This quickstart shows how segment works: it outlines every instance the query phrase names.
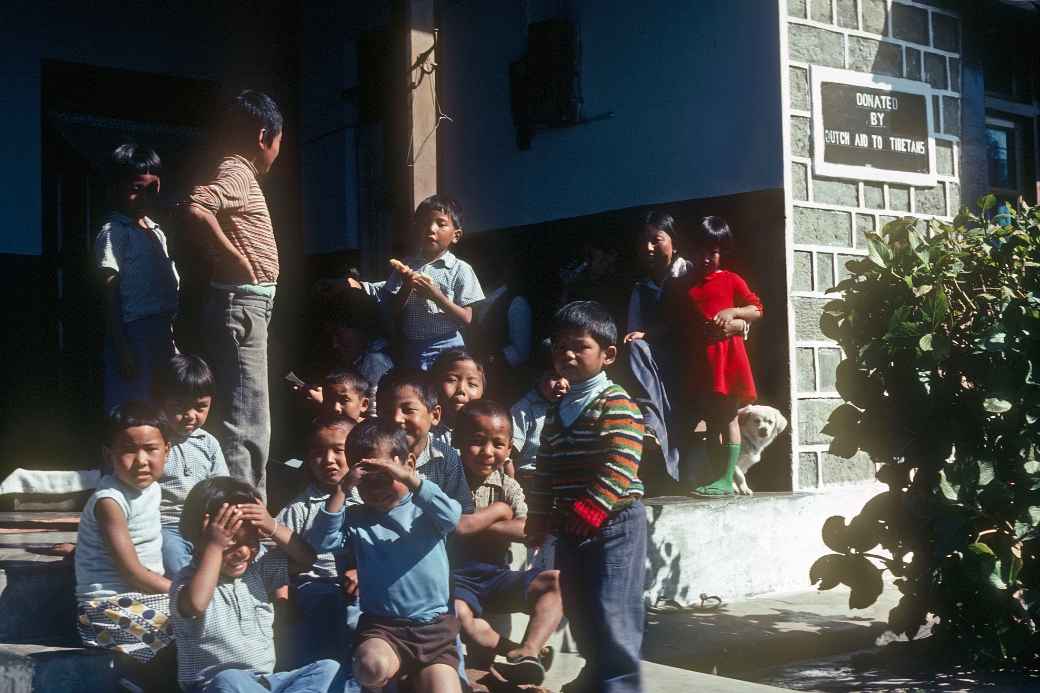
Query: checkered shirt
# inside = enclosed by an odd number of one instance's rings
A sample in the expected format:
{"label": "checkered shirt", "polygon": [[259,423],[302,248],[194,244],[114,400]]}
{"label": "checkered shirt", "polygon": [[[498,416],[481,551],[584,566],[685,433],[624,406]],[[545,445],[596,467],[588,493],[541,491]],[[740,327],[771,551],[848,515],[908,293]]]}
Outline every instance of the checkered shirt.
{"label": "checkered shirt", "polygon": [[274,606],[270,594],[288,583],[288,558],[282,550],[274,549],[266,552],[251,565],[241,577],[234,579],[220,578],[206,611],[198,619],[181,615],[178,602],[180,592],[197,572],[198,564],[194,561],[175,578],[170,591],[170,610],[178,649],[177,656],[178,680],[182,687],[208,682],[223,669],[234,668],[267,675],[274,671],[275,655],[273,636]]}
{"label": "checkered shirt", "polygon": [[473,496],[467,483],[459,454],[455,449],[440,442],[428,433],[427,444],[416,460],[416,471],[421,479],[428,480],[434,483],[449,497],[455,500],[461,505],[463,514],[473,513],[475,509]]}
{"label": "checkered shirt", "polygon": [[170,446],[162,475],[158,482],[161,489],[160,516],[163,525],[178,525],[186,497],[193,487],[204,479],[217,476],[229,476],[228,468],[219,443],[214,436],[202,429],[197,429],[181,442]]}
{"label": "checkered shirt", "polygon": [[[279,513],[276,520],[290,529],[302,538],[310,529],[319,510],[325,506],[330,494],[312,483]],[[339,578],[336,562],[336,557],[333,552],[319,553],[311,569],[293,578],[302,582],[315,579],[334,580]],[[346,498],[345,503],[347,507],[358,505],[361,501],[356,489],[352,489],[352,494]]]}
{"label": "checkered shirt", "polygon": [[[434,280],[446,297],[462,308],[483,300],[484,294],[476,274],[470,265],[448,251],[435,260],[427,261],[418,256],[408,258],[405,264]],[[401,318],[402,332],[407,339],[414,341],[451,337],[461,326],[433,301],[413,292],[406,301]],[[368,285],[366,289],[382,301],[402,288],[402,275],[395,271],[386,282]]]}

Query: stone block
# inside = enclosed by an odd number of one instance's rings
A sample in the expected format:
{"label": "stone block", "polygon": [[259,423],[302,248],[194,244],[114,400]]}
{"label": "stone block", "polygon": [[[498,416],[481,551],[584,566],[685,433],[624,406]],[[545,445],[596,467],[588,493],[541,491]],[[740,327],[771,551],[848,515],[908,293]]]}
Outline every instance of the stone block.
{"label": "stone block", "polygon": [[949,88],[954,91],[961,92],[961,78],[960,60],[956,58],[948,58],[949,66],[949,76],[950,84]]}
{"label": "stone block", "polygon": [[804,68],[792,67],[789,70],[790,98],[792,108],[807,111],[811,109],[811,103],[808,71]]}
{"label": "stone block", "polygon": [[830,204],[841,205],[852,207],[858,206],[858,187],[857,183],[845,180],[823,179],[816,177],[813,182],[813,189],[814,201]]}
{"label": "stone block", "polygon": [[804,19],[807,18],[806,12],[807,8],[806,0],[788,0],[788,16]]}
{"label": "stone block", "polygon": [[886,0],[861,0],[862,30],[868,32],[881,35],[888,35],[888,6]]}
{"label": "stone block", "polygon": [[815,27],[796,24],[790,24],[788,37],[790,59],[813,64],[840,68],[844,66],[844,55],[843,34]]}
{"label": "stone block", "polygon": [[915,204],[917,213],[941,216],[947,216],[945,187],[942,183],[930,188],[915,188]]}
{"label": "stone block", "polygon": [[797,243],[851,247],[852,240],[852,221],[851,214],[847,212],[800,207],[795,207],[793,211],[794,227],[794,241]]}
{"label": "stone block", "polygon": [[936,140],[935,144],[936,150],[936,161],[937,171],[939,175],[954,175],[954,148],[953,143],[941,140]]}
{"label": "stone block", "polygon": [[843,28],[858,29],[858,15],[856,5],[856,0],[836,0],[837,16],[837,25]]}
{"label": "stone block", "polygon": [[819,474],[817,453],[813,452],[799,453],[798,474],[799,489],[813,489],[818,487],[819,483]]}
{"label": "stone block", "polygon": [[816,253],[816,260],[815,285],[817,291],[824,292],[833,287],[835,283],[834,279],[833,258],[833,254],[829,253]]}
{"label": "stone block", "polygon": [[808,200],[808,194],[807,165],[793,161],[792,166],[791,175],[792,195],[795,200]]}
{"label": "stone block", "polygon": [[798,348],[796,351],[796,363],[798,390],[800,392],[816,392],[814,355],[812,348]]}
{"label": "stone block", "polygon": [[932,14],[932,45],[936,48],[952,52],[960,52],[960,23],[957,18],[936,12]]}
{"label": "stone block", "polygon": [[859,256],[838,254],[838,282],[842,281],[850,276],[850,271],[846,268],[846,264],[850,261],[856,260],[857,261],[863,259]]}
{"label": "stone block", "polygon": [[793,289],[797,291],[812,291],[813,287],[812,282],[812,254],[807,251],[794,251],[794,264]]}
{"label": "stone block", "polygon": [[948,198],[949,206],[952,215],[956,216],[960,211],[964,203],[961,197],[961,193],[960,184],[953,182],[947,183],[948,189]]}
{"label": "stone block", "polygon": [[798,425],[799,443],[803,445],[820,444],[826,444],[830,442],[831,436],[826,435],[821,432],[833,410],[843,402],[839,399],[801,399],[797,401],[798,411]]}
{"label": "stone block", "polygon": [[795,333],[796,339],[805,340],[826,340],[819,325],[823,307],[831,298],[793,297],[792,302],[795,314]]}
{"label": "stone block", "polygon": [[905,51],[906,68],[905,75],[906,79],[917,80],[922,80],[922,68],[921,51],[906,46]]}
{"label": "stone block", "polygon": [[835,375],[837,366],[842,361],[842,353],[840,349],[834,348],[820,348],[818,353],[819,367],[819,386],[821,391],[828,392],[832,392],[836,391]]}
{"label": "stone block", "polygon": [[908,187],[895,185],[889,185],[889,203],[888,208],[895,211],[910,212],[910,193]]}
{"label": "stone block", "polygon": [[897,220],[901,217],[896,216],[884,215],[879,215],[878,218],[879,230],[879,234],[887,224]]}
{"label": "stone block", "polygon": [[947,64],[946,57],[935,53],[925,53],[924,58],[924,80],[931,86],[936,89],[944,90],[948,88],[948,83]]}
{"label": "stone block", "polygon": [[872,232],[876,230],[876,223],[873,215],[865,214],[856,214],[855,219],[855,247],[866,248],[865,235],[868,232]]}
{"label": "stone block", "polygon": [[811,19],[818,22],[828,24],[833,23],[832,9],[830,0],[814,0],[811,4]]}
{"label": "stone block", "polygon": [[954,135],[959,137],[961,132],[960,121],[960,99],[956,97],[942,96],[943,122],[943,131],[947,134]]}
{"label": "stone block", "polygon": [[903,40],[928,46],[929,40],[928,13],[926,9],[896,3],[892,4],[892,33],[893,37]]}
{"label": "stone block", "polygon": [[868,455],[860,451],[851,458],[847,459],[824,452],[820,456],[823,485],[863,482],[873,480],[876,472],[875,466]]}
{"label": "stone block", "polygon": [[790,130],[792,155],[807,157],[811,156],[811,122],[809,118],[792,116]]}
{"label": "stone block", "polygon": [[863,183],[863,207],[877,209],[884,209],[884,198],[883,185],[879,183]]}
{"label": "stone block", "polygon": [[903,76],[902,61],[902,50],[900,45],[856,36],[848,36],[848,69],[865,72],[899,77]]}

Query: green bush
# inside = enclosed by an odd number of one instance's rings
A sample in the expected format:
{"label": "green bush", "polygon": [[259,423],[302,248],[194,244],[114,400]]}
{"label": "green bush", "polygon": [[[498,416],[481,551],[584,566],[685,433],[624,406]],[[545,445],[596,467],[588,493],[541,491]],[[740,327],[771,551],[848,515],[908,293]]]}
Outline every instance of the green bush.
{"label": "green bush", "polygon": [[889,488],[872,499],[847,523],[841,515],[827,519],[822,539],[834,553],[819,558],[809,577],[822,591],[843,583],[851,588],[850,607],[863,608],[875,602],[883,588],[882,571],[889,570],[902,597],[888,617],[891,628],[912,638],[930,613],[939,619],[932,632],[942,646],[984,667],[1034,663],[1040,653],[1040,465],[1036,456],[1040,442],[1040,208],[998,209],[995,197],[981,199],[979,215],[963,213],[951,224],[904,219],[887,224],[880,234],[867,234],[869,257],[847,263],[848,276],[834,288],[843,298],[827,303],[821,323],[822,332],[839,343],[847,355],[836,370],[837,390],[845,401],[832,414],[823,432],[833,436],[829,451],[848,458],[863,449],[880,467],[876,477]]}

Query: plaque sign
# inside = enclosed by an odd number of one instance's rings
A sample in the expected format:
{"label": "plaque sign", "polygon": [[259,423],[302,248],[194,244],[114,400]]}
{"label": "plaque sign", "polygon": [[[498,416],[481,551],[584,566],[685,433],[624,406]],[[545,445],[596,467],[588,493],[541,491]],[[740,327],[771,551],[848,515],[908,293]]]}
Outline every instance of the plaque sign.
{"label": "plaque sign", "polygon": [[811,76],[812,98],[813,165],[815,174],[822,176],[903,183],[931,187],[937,183],[935,157],[932,101],[929,85],[920,82],[831,68],[813,66]]}

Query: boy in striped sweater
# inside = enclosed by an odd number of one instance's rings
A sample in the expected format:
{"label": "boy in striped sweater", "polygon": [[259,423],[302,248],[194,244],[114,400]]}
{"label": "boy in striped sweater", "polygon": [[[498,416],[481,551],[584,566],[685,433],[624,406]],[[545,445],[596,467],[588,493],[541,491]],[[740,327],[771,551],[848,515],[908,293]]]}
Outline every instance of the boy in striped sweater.
{"label": "boy in striped sweater", "polygon": [[575,680],[563,687],[564,693],[641,691],[640,656],[644,623],[643,595],[647,533],[645,510],[640,501],[644,488],[637,475],[644,432],[641,412],[623,388],[611,382],[604,371],[616,358],[617,327],[606,308],[594,301],[576,301],[562,307],[553,318],[552,357],[556,371],[570,382],[571,390],[549,409],[543,430],[533,486],[528,496],[527,543],[534,546],[540,545],[549,531],[560,533],[556,553],[565,613],[586,666]]}

